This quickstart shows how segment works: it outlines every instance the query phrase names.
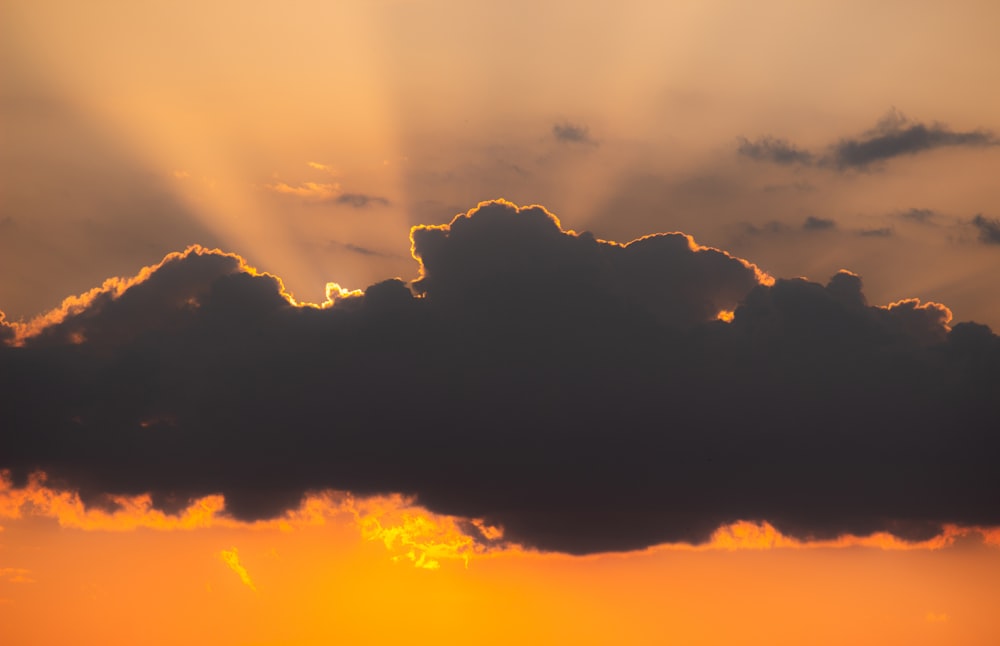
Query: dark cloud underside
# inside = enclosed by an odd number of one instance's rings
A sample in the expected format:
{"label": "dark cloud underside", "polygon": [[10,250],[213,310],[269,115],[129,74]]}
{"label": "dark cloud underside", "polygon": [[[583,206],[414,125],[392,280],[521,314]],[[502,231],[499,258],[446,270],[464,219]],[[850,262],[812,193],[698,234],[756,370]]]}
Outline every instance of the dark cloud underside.
{"label": "dark cloud underside", "polygon": [[[18,482],[36,468],[94,501],[106,493],[153,492],[157,505],[221,491],[232,514],[245,519],[273,516],[298,503],[304,491],[327,488],[412,494],[431,510],[501,523],[508,539],[545,549],[579,553],[637,548],[665,541],[703,541],[719,524],[745,518],[767,520],[795,537],[888,531],[910,538],[929,536],[943,523],[1000,524],[1000,438],[1000,341],[987,327],[963,323],[949,330],[947,309],[906,300],[886,309],[867,305],[858,277],[842,271],[825,286],[798,279],[770,283],[753,266],[720,251],[698,247],[682,234],[654,235],[623,246],[565,232],[546,210],[486,202],[447,226],[414,228],[411,239],[423,271],[412,284],[387,280],[329,309],[297,308],[283,298],[276,278],[249,273],[235,256],[193,251],[174,257],[120,295],[103,294],[19,346],[0,346],[0,467],[11,469]],[[719,311],[736,309],[731,324],[714,320]]]}

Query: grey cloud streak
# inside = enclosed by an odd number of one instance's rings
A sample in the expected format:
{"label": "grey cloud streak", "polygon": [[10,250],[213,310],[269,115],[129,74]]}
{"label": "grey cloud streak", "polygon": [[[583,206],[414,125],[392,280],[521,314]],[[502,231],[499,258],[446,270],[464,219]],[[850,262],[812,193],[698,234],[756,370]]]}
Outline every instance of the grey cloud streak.
{"label": "grey cloud streak", "polygon": [[945,147],[965,147],[972,148],[1000,146],[1000,141],[995,134],[987,130],[955,131],[944,124],[935,122],[930,125],[910,120],[897,110],[892,110],[877,123],[875,127],[857,136],[842,138],[830,146],[822,153],[814,153],[800,148],[785,139],[766,136],[753,141],[741,137],[737,149],[738,155],[758,161],[765,161],[783,165],[796,165],[833,168],[840,171],[868,171],[882,163],[897,157],[913,155]]}
{"label": "grey cloud streak", "polygon": [[[195,496],[223,492],[230,513],[245,520],[273,516],[297,505],[305,491],[332,488],[356,493],[410,493],[431,510],[502,524],[507,540],[546,550],[581,553],[634,549],[666,541],[703,542],[720,523],[763,519],[795,537],[819,537],[886,530],[906,538],[928,537],[944,523],[1000,524],[1000,436],[1000,340],[985,326],[966,323],[949,328],[946,307],[906,300],[886,309],[867,305],[858,276],[842,271],[824,285],[797,279],[772,281],[751,264],[677,234],[656,234],[622,245],[564,231],[548,211],[497,202],[483,204],[445,225],[415,227],[411,237],[422,274],[410,283],[388,279],[327,309],[294,307],[282,295],[276,277],[251,273],[236,256],[198,250],[176,255],[123,291],[102,293],[13,347],[14,328],[0,323],[0,391],[0,463],[20,484],[36,468],[97,505],[105,494],[152,492],[157,505],[169,510]],[[715,320],[719,310],[736,310],[731,324]]]}

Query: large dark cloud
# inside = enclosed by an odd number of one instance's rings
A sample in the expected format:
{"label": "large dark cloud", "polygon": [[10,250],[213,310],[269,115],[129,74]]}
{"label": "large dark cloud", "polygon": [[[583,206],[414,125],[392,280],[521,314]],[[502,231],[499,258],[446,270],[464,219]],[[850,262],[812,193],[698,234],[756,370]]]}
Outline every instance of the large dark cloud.
{"label": "large dark cloud", "polygon": [[851,170],[866,171],[896,157],[912,155],[946,147],[984,147],[1000,145],[1000,138],[988,130],[956,131],[941,123],[927,124],[913,121],[894,109],[877,122],[875,127],[857,136],[841,138],[823,153],[815,153],[799,148],[789,141],[773,137],[765,137],[752,141],[745,138],[739,138],[738,154],[759,161],[767,161],[783,165],[815,165],[835,168],[842,171]]}
{"label": "large dark cloud", "polygon": [[[910,539],[930,535],[943,523],[1000,524],[1000,437],[1000,341],[987,327],[968,323],[949,329],[947,309],[906,300],[886,309],[867,305],[858,276],[841,271],[826,286],[800,279],[771,282],[750,264],[676,234],[654,235],[623,246],[564,231],[545,209],[487,202],[445,226],[415,228],[411,236],[422,274],[411,284],[389,279],[326,310],[291,306],[274,277],[252,273],[234,256],[200,250],[176,255],[127,289],[98,294],[17,347],[0,346],[0,462],[20,483],[36,468],[95,503],[103,494],[151,492],[168,509],[194,496],[221,491],[232,514],[246,519],[272,516],[298,503],[304,491],[327,488],[413,494],[431,510],[502,523],[508,539],[541,548],[579,553],[636,548],[664,541],[702,541],[720,524],[739,519],[767,520],[799,537],[888,530]],[[731,324],[715,320],[719,311],[736,309]]]}

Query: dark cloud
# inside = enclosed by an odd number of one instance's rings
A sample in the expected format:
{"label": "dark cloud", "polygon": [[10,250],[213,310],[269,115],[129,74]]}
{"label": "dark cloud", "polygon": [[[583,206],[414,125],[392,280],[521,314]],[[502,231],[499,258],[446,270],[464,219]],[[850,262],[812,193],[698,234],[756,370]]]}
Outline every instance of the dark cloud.
{"label": "dark cloud", "polygon": [[979,240],[985,244],[993,244],[1000,245],[1000,219],[990,218],[985,217],[980,214],[973,217],[972,222],[973,227],[977,229]]}
{"label": "dark cloud", "polygon": [[898,111],[892,110],[876,126],[859,137],[842,139],[834,145],[826,161],[839,169],[867,170],[871,165],[901,156],[909,155],[944,147],[974,147],[995,146],[1000,142],[993,133],[985,130],[965,131],[953,131],[943,124],[935,123],[929,125],[909,120]]}
{"label": "dark cloud", "polygon": [[360,193],[343,193],[330,200],[336,204],[345,205],[357,208],[364,208],[375,205],[386,206],[390,205],[389,199],[379,196]]}
{"label": "dark cloud", "polygon": [[552,133],[556,140],[560,142],[584,144],[597,146],[598,142],[591,137],[588,127],[581,125],[576,125],[568,123],[554,124],[552,128]]}
{"label": "dark cloud", "polygon": [[739,140],[738,153],[753,160],[766,161],[783,165],[802,164],[810,164],[813,159],[813,155],[807,151],[798,148],[786,140],[772,137],[763,137],[753,141],[741,137]]}
{"label": "dark cloud", "polygon": [[[150,492],[163,508],[203,493],[224,493],[230,513],[245,519],[273,516],[298,503],[304,491],[331,488],[356,493],[408,493],[432,510],[504,525],[507,539],[540,548],[578,553],[637,548],[665,541],[704,541],[718,525],[740,519],[768,521],[797,538],[888,530],[905,538],[927,537],[945,523],[1000,524],[1000,433],[1000,339],[984,326],[961,323],[950,330],[948,309],[908,299],[886,308],[868,306],[858,276],[841,271],[826,286],[800,279],[771,281],[750,264],[676,233],[650,236],[622,245],[564,231],[547,210],[487,202],[445,225],[415,227],[411,240],[422,271],[412,283],[388,280],[327,309],[292,306],[276,277],[251,271],[238,257],[195,249],[175,255],[131,283],[110,284],[58,313],[19,346],[0,346],[0,463],[21,484],[32,469],[45,469],[54,484],[76,488],[92,503],[108,493]],[[736,310],[731,324],[715,320],[721,310]]]}
{"label": "dark cloud", "polygon": [[989,130],[953,131],[948,126],[936,122],[929,125],[907,119],[902,113],[893,109],[877,123],[875,127],[858,136],[841,138],[823,154],[816,154],[797,147],[787,140],[768,136],[752,141],[744,137],[739,138],[738,153],[751,159],[785,165],[800,164],[835,168],[842,171],[849,170],[867,171],[878,164],[900,156],[912,155],[944,147],[983,147],[1000,145],[1000,140]]}
{"label": "dark cloud", "polygon": [[831,219],[826,219],[813,216],[808,216],[802,225],[802,229],[806,231],[821,231],[832,230],[836,228],[836,222]]}
{"label": "dark cloud", "polygon": [[365,256],[374,257],[396,257],[393,255],[366,247],[349,243],[332,240],[328,243],[331,248],[338,249]]}
{"label": "dark cloud", "polygon": [[889,237],[893,235],[893,229],[890,227],[881,227],[877,228],[863,229],[857,232],[859,236],[866,237]]}

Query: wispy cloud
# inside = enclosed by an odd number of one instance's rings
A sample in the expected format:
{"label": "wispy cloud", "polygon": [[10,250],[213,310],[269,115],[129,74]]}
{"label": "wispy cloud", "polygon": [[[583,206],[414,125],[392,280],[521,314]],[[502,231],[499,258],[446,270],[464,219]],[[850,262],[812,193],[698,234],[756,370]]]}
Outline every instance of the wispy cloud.
{"label": "wispy cloud", "polygon": [[264,185],[267,190],[280,194],[300,197],[308,200],[321,201],[336,199],[340,194],[340,187],[339,183],[328,183],[306,182],[296,185],[292,185],[282,182]]}
{"label": "wispy cloud", "polygon": [[391,202],[386,198],[381,196],[362,193],[342,193],[331,200],[336,204],[349,206],[360,209],[375,205],[382,206],[389,206]]}
{"label": "wispy cloud", "polygon": [[808,216],[802,225],[802,229],[806,231],[824,231],[831,230],[836,228],[836,222],[831,219],[820,218],[815,216]]}
{"label": "wispy cloud", "polygon": [[810,164],[814,156],[809,152],[795,146],[786,140],[772,137],[766,136],[752,141],[744,137],[739,138],[738,154],[759,161],[767,161],[781,165],[804,164]]}
{"label": "wispy cloud", "polygon": [[978,231],[978,238],[983,244],[1000,245],[1000,219],[983,217],[985,216],[978,214],[971,220],[972,226]]}
{"label": "wispy cloud", "polygon": [[9,583],[32,583],[36,582],[30,577],[30,570],[23,568],[4,567],[0,569],[0,579]]}
{"label": "wispy cloud", "polygon": [[257,589],[248,572],[245,567],[241,564],[238,554],[237,548],[234,547],[230,550],[222,550],[219,555],[223,562],[234,572],[238,575],[243,584],[250,588],[251,590],[256,591]]}

